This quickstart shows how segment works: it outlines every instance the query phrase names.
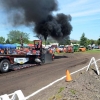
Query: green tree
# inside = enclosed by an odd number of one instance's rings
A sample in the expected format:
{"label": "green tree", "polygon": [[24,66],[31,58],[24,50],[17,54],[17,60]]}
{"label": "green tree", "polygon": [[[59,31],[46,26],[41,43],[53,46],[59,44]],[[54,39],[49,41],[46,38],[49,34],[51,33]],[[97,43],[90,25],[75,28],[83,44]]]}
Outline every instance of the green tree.
{"label": "green tree", "polygon": [[83,33],[80,39],[80,45],[83,46],[87,47],[87,38],[85,37],[85,33]]}
{"label": "green tree", "polygon": [[96,43],[96,40],[91,39],[90,42],[91,46],[92,45]]}
{"label": "green tree", "polygon": [[17,30],[13,30],[9,32],[10,33],[6,35],[8,35],[8,40],[9,38],[10,43],[20,43],[21,41],[21,35],[22,37],[23,43],[29,43],[29,34],[22,32],[21,32]]}
{"label": "green tree", "polygon": [[100,45],[100,37],[97,41],[97,45]]}
{"label": "green tree", "polygon": [[5,43],[5,38],[1,36],[0,39],[0,43],[3,44]]}
{"label": "green tree", "polygon": [[91,40],[89,39],[87,39],[87,45],[90,45],[91,44]]}
{"label": "green tree", "polygon": [[6,39],[5,43],[10,44],[10,43],[9,39]]}

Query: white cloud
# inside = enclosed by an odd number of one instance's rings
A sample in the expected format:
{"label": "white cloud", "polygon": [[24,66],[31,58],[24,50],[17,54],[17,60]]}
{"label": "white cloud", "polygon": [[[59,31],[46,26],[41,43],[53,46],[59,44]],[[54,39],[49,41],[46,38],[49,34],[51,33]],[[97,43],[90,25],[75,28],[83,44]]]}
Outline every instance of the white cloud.
{"label": "white cloud", "polygon": [[72,13],[71,16],[75,17],[79,17],[92,15],[99,14],[100,13],[100,9],[94,9],[96,10],[91,10],[80,12],[76,13]]}
{"label": "white cloud", "polygon": [[65,5],[69,8],[70,7],[76,7],[84,4],[88,2],[88,0],[76,0],[76,1],[69,3],[71,4]]}
{"label": "white cloud", "polygon": [[100,0],[95,0],[97,1],[93,0],[76,0],[73,2],[72,0],[69,4],[66,0],[66,3],[63,4],[62,9],[57,12],[54,13],[62,13],[69,14],[74,17],[79,17],[92,15],[95,14],[93,15],[98,14],[100,13],[100,7],[99,3],[100,5]]}
{"label": "white cloud", "polygon": [[87,17],[86,18],[82,19],[84,18],[80,18],[73,20],[72,21],[72,22],[77,23],[83,23],[81,24],[86,23],[87,25],[87,22],[100,20],[100,18],[98,17],[96,18],[92,17],[94,18]]}

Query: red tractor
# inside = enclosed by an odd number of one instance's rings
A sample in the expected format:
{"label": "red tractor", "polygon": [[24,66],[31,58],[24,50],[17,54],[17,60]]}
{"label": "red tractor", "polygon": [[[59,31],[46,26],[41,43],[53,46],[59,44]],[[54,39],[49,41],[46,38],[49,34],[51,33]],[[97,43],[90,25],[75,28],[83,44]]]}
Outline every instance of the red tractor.
{"label": "red tractor", "polygon": [[49,53],[48,50],[47,50],[43,48],[42,47],[42,41],[40,40],[34,40],[34,46],[29,48],[30,49],[26,52],[23,47],[19,48],[21,49],[17,51],[15,49],[14,53],[10,54],[6,53],[8,54],[0,54],[0,72],[3,72],[1,73],[9,71],[11,68],[11,70],[15,70],[28,67],[38,64],[51,63],[54,58],[54,55]]}
{"label": "red tractor", "polygon": [[73,53],[74,51],[73,47],[69,45],[69,46],[66,47],[66,52],[69,53]]}

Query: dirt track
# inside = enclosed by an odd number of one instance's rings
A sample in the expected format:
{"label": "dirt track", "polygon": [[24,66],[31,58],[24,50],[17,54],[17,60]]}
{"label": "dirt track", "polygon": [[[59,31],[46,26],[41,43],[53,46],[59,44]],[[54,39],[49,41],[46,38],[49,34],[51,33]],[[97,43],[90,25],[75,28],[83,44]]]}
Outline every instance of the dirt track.
{"label": "dirt track", "polygon": [[[21,89],[25,96],[29,95],[42,87],[43,87],[59,78],[60,78],[65,75],[65,72],[67,68],[68,70],[69,68],[70,72],[78,69],[77,66],[77,65],[81,65],[88,62],[89,62],[90,58],[94,56],[97,58],[100,56],[95,54],[92,55],[84,53],[67,53],[67,54],[59,56],[56,57],[54,61],[50,64],[48,64],[40,66],[36,66],[25,69],[15,71],[11,71],[7,73],[1,74],[0,75],[0,95],[7,93],[8,94],[13,93],[15,91]],[[80,67],[81,68],[83,66],[80,66]]]}

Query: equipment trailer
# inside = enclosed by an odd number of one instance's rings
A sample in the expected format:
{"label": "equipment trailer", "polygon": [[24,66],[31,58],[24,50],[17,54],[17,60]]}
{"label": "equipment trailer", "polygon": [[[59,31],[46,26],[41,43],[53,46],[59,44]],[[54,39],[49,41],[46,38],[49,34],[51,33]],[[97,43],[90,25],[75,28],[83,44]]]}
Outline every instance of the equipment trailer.
{"label": "equipment trailer", "polygon": [[24,68],[39,64],[43,64],[52,62],[52,61],[54,58],[54,54],[50,54],[48,51],[48,50],[42,48],[42,41],[40,40],[34,40],[34,48],[31,48],[29,52],[30,53],[23,53],[23,51],[22,51],[18,54],[1,54],[0,57],[0,72],[5,73],[3,72],[8,72],[11,68],[11,70],[15,70]]}

